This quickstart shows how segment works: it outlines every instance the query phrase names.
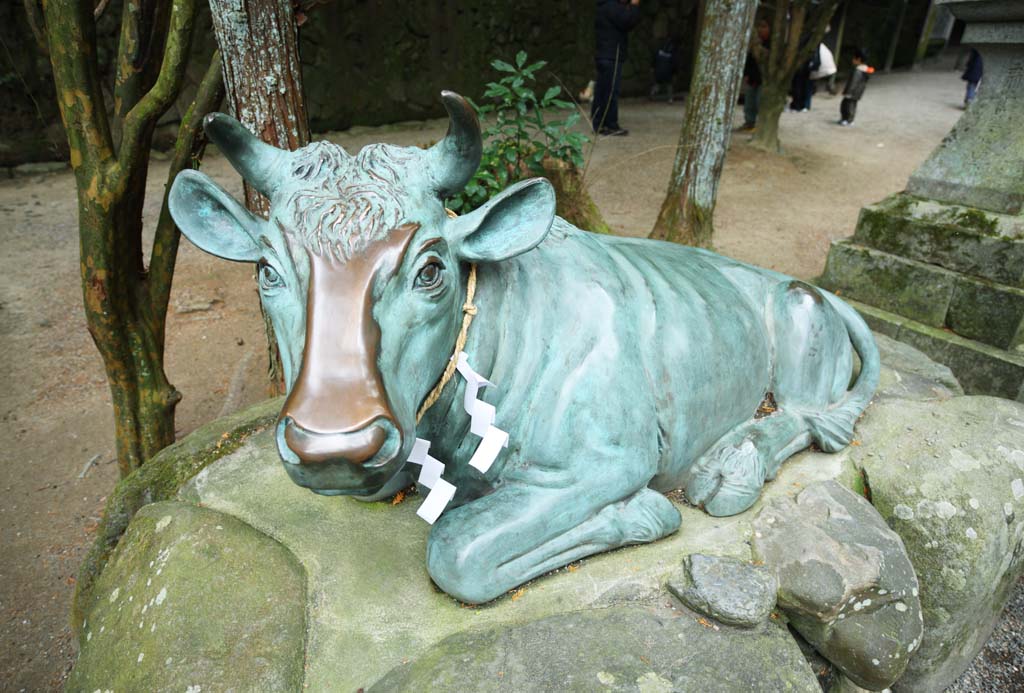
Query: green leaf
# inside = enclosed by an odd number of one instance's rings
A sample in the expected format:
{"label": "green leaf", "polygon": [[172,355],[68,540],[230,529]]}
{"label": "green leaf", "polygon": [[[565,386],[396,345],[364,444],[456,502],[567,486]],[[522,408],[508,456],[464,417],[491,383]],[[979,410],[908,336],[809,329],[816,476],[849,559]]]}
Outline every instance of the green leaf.
{"label": "green leaf", "polygon": [[551,86],[545,93],[542,100],[547,106],[547,103],[561,92],[561,86]]}
{"label": "green leaf", "polygon": [[527,60],[527,53],[521,50],[517,54],[515,60],[517,67],[522,68]]}
{"label": "green leaf", "polygon": [[504,72],[515,73],[517,69],[510,64],[504,61],[496,59],[497,60],[492,61],[491,66],[496,70]]}

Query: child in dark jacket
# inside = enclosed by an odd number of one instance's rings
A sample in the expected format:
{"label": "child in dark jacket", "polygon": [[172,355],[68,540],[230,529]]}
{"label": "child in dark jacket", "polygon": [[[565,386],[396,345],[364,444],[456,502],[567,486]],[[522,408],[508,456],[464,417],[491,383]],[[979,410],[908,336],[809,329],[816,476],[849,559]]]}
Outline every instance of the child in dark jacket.
{"label": "child in dark jacket", "polygon": [[843,98],[840,105],[841,117],[839,126],[849,126],[853,124],[856,113],[857,103],[863,95],[868,80],[874,69],[866,64],[866,57],[863,51],[855,48],[852,58],[853,70],[847,80],[843,93]]}

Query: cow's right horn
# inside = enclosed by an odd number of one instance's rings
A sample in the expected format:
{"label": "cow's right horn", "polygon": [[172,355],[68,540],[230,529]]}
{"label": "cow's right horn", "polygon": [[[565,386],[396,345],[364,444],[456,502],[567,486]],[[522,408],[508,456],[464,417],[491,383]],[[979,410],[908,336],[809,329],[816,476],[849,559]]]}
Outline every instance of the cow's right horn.
{"label": "cow's right horn", "polygon": [[443,91],[441,96],[450,118],[449,127],[445,138],[433,146],[427,153],[429,164],[428,168],[438,195],[443,198],[460,192],[478,170],[482,155],[482,143],[480,125],[473,108],[462,96],[450,91]]}
{"label": "cow's right horn", "polygon": [[267,197],[273,197],[276,188],[285,177],[283,168],[291,154],[262,141],[235,119],[222,113],[210,113],[204,119],[203,124],[205,132],[218,147],[242,177]]}

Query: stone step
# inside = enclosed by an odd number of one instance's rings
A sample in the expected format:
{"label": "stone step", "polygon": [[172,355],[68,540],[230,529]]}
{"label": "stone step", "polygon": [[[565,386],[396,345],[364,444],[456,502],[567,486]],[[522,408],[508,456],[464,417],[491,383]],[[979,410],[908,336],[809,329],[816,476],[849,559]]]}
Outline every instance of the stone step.
{"label": "stone step", "polygon": [[823,287],[843,295],[935,328],[949,328],[961,336],[1002,349],[1015,350],[1024,344],[1024,290],[950,271],[946,269],[864,246],[850,240],[833,242],[821,282]]}
{"label": "stone step", "polygon": [[846,301],[860,313],[872,330],[917,348],[931,358],[949,367],[957,378],[967,394],[987,394],[1024,402],[1024,355],[999,349],[977,341],[964,338],[948,330],[938,329],[887,311],[844,297]]}
{"label": "stone step", "polygon": [[898,193],[861,210],[854,238],[857,243],[903,257],[1016,287],[1024,287],[1024,216],[991,213],[968,207],[918,198],[904,193]]}

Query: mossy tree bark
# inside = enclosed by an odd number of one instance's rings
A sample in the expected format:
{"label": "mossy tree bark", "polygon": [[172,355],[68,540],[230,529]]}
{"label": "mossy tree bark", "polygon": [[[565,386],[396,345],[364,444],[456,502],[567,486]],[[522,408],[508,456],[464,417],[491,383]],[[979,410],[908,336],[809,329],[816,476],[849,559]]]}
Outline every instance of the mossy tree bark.
{"label": "mossy tree bark", "polygon": [[[156,229],[148,268],[144,257],[142,215],[151,141],[155,124],[179,95],[187,64],[196,12],[196,0],[124,1],[112,116],[108,116],[97,61],[97,43],[92,0],[48,0],[44,6],[45,29],[61,115],[67,135],[78,194],[81,276],[87,325],[104,363],[112,395],[119,469],[123,477],[174,441],[174,410],[181,396],[169,382],[163,368],[165,321],[180,234],[164,208]],[[183,168],[196,164],[201,150],[200,117],[222,99],[219,70],[208,72],[181,126],[168,182]]]}
{"label": "mossy tree bark", "polygon": [[[217,41],[224,59],[224,76],[230,113],[265,142],[283,149],[293,150],[306,145],[310,140],[307,114],[304,103],[296,17],[292,0],[209,0]],[[282,392],[283,369],[269,316],[263,314],[268,343],[271,393]],[[245,187],[246,207],[266,219],[269,213],[269,201],[246,182]]]}
{"label": "mossy tree bark", "polygon": [[762,76],[762,90],[756,128],[751,142],[753,146],[775,153],[781,149],[778,133],[780,116],[783,111],[793,77],[797,70],[809,60],[821,42],[839,0],[777,0],[772,7],[771,28],[769,46],[765,48],[758,39],[753,41],[750,49],[758,63]]}
{"label": "mossy tree bark", "polygon": [[690,87],[685,115],[667,193],[651,235],[654,238],[708,248],[712,247],[713,217],[719,181],[731,133],[733,112],[737,99],[740,79],[757,0],[708,0],[703,7],[698,52]]}

